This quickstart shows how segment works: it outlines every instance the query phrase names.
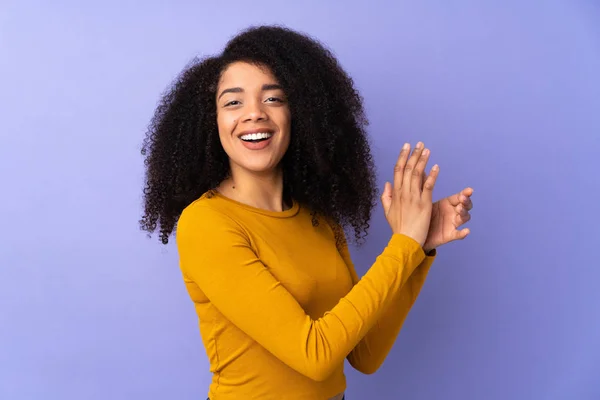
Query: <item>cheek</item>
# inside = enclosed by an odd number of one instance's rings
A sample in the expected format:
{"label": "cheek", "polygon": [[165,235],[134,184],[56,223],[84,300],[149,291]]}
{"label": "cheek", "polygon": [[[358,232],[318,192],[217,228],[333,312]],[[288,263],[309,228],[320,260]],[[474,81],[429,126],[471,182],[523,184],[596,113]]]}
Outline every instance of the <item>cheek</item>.
{"label": "cheek", "polygon": [[225,115],[221,114],[217,114],[217,125],[220,133],[221,132],[225,132],[227,129],[228,122],[228,118]]}
{"label": "cheek", "polygon": [[280,128],[281,129],[285,132],[287,136],[289,136],[291,131],[291,115],[289,109],[285,109],[287,110],[281,110],[283,111],[278,117],[278,124]]}
{"label": "cheek", "polygon": [[234,129],[237,122],[234,116],[228,115],[217,115],[217,125],[220,139],[223,140],[231,139],[231,135]]}
{"label": "cheek", "polygon": [[231,130],[226,121],[222,121],[221,119],[217,118],[218,135],[221,146],[227,155],[231,157],[234,145],[232,141]]}

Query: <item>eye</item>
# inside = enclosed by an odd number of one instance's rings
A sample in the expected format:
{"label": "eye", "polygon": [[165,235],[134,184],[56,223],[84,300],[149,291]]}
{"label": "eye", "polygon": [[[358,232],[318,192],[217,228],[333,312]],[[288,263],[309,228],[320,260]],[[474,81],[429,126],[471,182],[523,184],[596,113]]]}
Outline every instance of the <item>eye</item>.
{"label": "eye", "polygon": [[283,101],[282,99],[275,97],[270,97],[265,101],[272,102],[277,102],[282,103]]}
{"label": "eye", "polygon": [[224,106],[225,107],[238,105],[240,102],[236,100],[232,100],[234,101],[227,102]]}

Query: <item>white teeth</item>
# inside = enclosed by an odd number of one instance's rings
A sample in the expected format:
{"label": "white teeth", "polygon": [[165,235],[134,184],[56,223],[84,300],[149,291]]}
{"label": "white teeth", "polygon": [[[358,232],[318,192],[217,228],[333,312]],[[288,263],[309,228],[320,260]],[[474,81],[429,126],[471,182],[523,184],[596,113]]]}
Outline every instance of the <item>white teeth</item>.
{"label": "white teeth", "polygon": [[273,135],[270,133],[252,133],[254,134],[249,134],[243,135],[240,137],[242,140],[249,141],[259,140],[263,139],[267,139],[271,137]]}

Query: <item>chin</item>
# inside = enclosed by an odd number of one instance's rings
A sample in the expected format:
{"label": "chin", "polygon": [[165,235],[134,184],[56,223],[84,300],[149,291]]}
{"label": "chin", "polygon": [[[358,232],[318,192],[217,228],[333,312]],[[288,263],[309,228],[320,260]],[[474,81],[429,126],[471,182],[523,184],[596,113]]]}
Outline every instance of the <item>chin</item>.
{"label": "chin", "polygon": [[274,173],[278,170],[278,166],[268,165],[249,165],[247,166],[242,166],[242,168],[250,172],[261,175]]}
{"label": "chin", "polygon": [[245,162],[233,163],[234,168],[256,174],[265,175],[263,174],[273,173],[277,171],[279,163],[274,163],[270,160],[251,160],[245,160]]}

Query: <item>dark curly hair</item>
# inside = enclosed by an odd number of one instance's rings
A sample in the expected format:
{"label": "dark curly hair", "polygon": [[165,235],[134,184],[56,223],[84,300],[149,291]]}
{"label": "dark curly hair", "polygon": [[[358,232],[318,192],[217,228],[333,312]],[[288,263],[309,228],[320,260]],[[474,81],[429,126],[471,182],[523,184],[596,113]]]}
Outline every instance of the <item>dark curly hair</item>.
{"label": "dark curly hair", "polygon": [[368,122],[365,116],[361,97],[350,78],[327,48],[308,36],[280,26],[261,26],[247,29],[230,40],[220,55],[194,60],[182,72],[163,96],[150,123],[142,149],[146,171],[144,194],[144,214],[140,222],[141,228],[151,234],[160,225],[160,240],[166,245],[183,209],[206,192],[212,192],[230,173],[228,158],[219,140],[216,113],[216,88],[222,72],[232,62],[242,61],[268,67],[277,79],[287,95],[292,119],[290,145],[282,160],[285,193],[311,210],[314,224],[318,224],[318,215],[323,217],[341,229],[352,228],[358,243],[366,235],[377,195],[375,187],[375,170],[365,129]]}

